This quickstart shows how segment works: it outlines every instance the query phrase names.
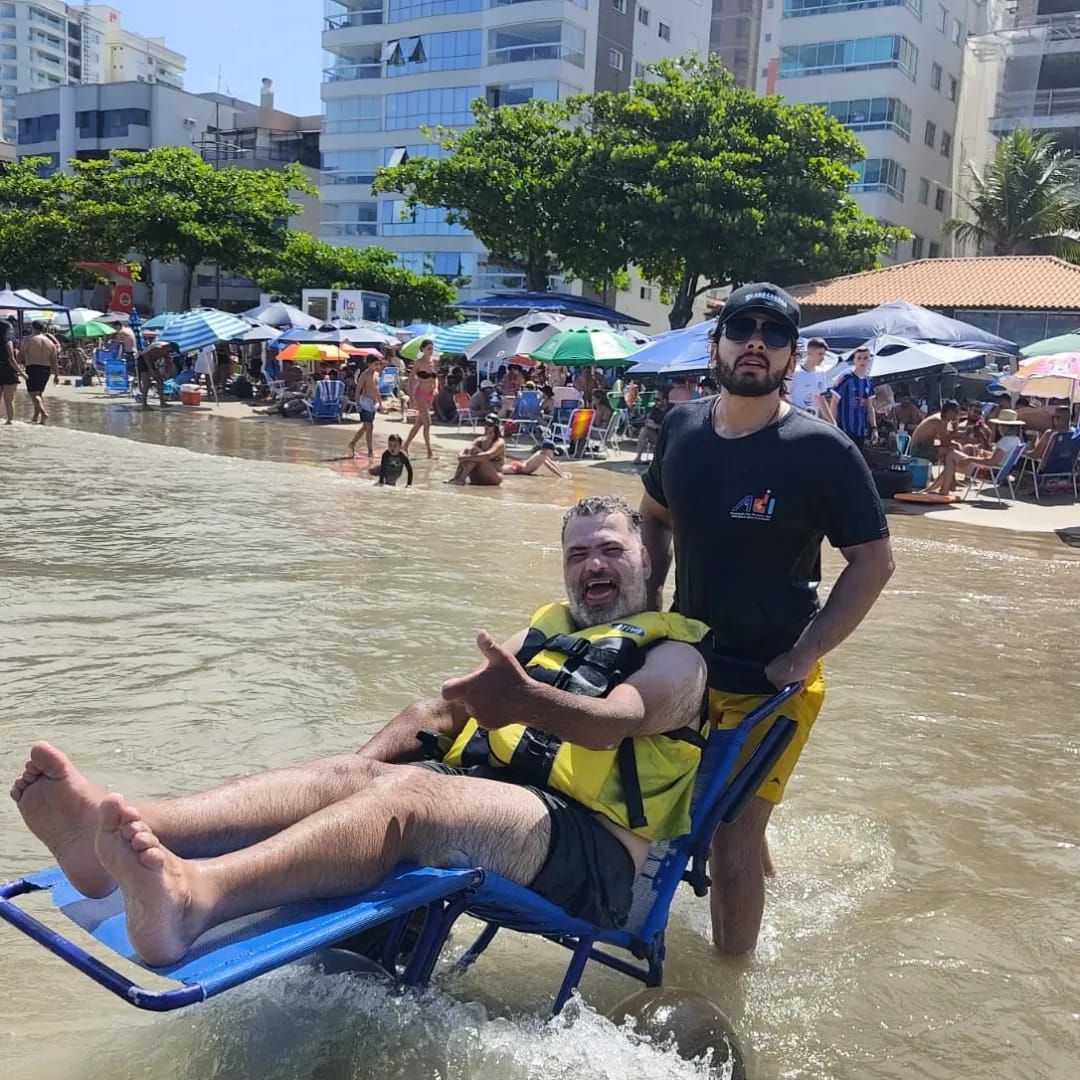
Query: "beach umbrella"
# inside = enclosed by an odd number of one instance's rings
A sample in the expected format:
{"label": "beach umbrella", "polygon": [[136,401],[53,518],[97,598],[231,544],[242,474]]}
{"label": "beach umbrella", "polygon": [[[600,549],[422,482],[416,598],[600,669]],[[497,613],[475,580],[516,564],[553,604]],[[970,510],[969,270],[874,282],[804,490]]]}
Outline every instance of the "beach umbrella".
{"label": "beach umbrella", "polygon": [[267,341],[271,341],[279,337],[281,331],[274,327],[266,324],[261,324],[249,327],[244,334],[231,340],[241,343],[255,343]]}
{"label": "beach umbrella", "polygon": [[212,308],[197,308],[178,317],[168,324],[160,335],[160,340],[172,343],[181,354],[192,352],[222,340],[231,340],[247,332],[248,324],[235,315]]}
{"label": "beach umbrella", "polygon": [[76,326],[82,324],[92,321],[98,320],[105,313],[92,309],[80,307],[71,309],[68,314],[72,326]]}
{"label": "beach umbrella", "polygon": [[355,351],[335,344],[292,343],[278,353],[278,359],[285,361],[301,362],[305,361],[345,363]]}
{"label": "beach umbrella", "polygon": [[665,332],[633,355],[633,365],[628,370],[629,375],[668,375],[706,371],[710,365],[709,333],[715,328],[715,320],[710,320],[680,330]]}
{"label": "beach umbrella", "polygon": [[415,337],[433,337],[440,332],[444,328],[429,322],[417,322],[401,328],[396,332],[407,332],[410,338]]}
{"label": "beach umbrella", "polygon": [[158,331],[163,330],[173,321],[179,317],[179,313],[173,312],[165,312],[153,317],[144,323],[142,327],[143,331]]}
{"label": "beach umbrella", "polygon": [[502,363],[511,363],[510,358],[519,356],[528,357],[545,342],[563,330],[589,328],[610,330],[611,326],[599,320],[565,315],[555,312],[532,312],[509,322],[498,330],[468,347],[464,352],[468,361],[489,367]]}
{"label": "beach umbrella", "polygon": [[[875,385],[925,376],[978,370],[984,363],[984,355],[981,351],[960,349],[923,342],[916,342],[893,335],[877,336],[864,344],[874,356],[869,375]],[[847,370],[851,370],[850,365],[837,365],[836,374],[837,379]]]}
{"label": "beach umbrella", "polygon": [[319,325],[319,320],[296,307],[282,302],[274,302],[268,304],[256,306],[242,313],[246,317],[265,324],[279,328],[300,327],[307,329],[313,329]]}
{"label": "beach umbrella", "polygon": [[142,331],[142,321],[137,309],[133,309],[129,316],[129,327],[135,336],[136,348],[141,352],[145,346],[145,342]]}
{"label": "beach umbrella", "polygon": [[[499,330],[500,325],[477,320],[473,320],[440,330],[433,338],[435,350],[444,354],[463,354],[469,346]],[[418,353],[420,343],[424,338],[414,339]],[[405,348],[412,346],[414,342],[408,342]],[[416,359],[412,355],[409,359]],[[407,355],[403,350],[402,355]]]}
{"label": "beach umbrella", "polygon": [[628,357],[639,351],[639,346],[628,338],[610,329],[582,328],[561,331],[550,338],[530,354],[530,358],[536,361],[559,366],[599,366],[604,367],[625,366]]}
{"label": "beach umbrella", "polygon": [[1018,372],[1002,376],[999,381],[1010,393],[1035,395],[1039,397],[1067,399],[1071,401],[1080,400],[1080,351],[1046,356],[1034,357],[1022,362]]}
{"label": "beach umbrella", "polygon": [[1080,352],[1080,329],[1071,333],[1042,340],[1025,347],[1021,351],[1022,356],[1030,358]]}
{"label": "beach umbrella", "polygon": [[112,336],[116,333],[116,328],[107,324],[95,321],[89,321],[73,325],[70,330],[70,336],[77,338],[94,338]]}

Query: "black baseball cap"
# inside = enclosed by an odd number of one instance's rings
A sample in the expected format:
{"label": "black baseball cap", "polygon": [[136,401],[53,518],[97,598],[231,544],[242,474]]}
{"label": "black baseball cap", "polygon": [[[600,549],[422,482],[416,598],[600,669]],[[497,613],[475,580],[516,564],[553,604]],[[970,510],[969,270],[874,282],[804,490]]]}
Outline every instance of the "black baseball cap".
{"label": "black baseball cap", "polygon": [[720,327],[734,317],[754,311],[768,312],[789,328],[794,339],[798,337],[801,314],[797,301],[785,290],[771,283],[760,282],[743,285],[733,291],[726,300],[718,321]]}

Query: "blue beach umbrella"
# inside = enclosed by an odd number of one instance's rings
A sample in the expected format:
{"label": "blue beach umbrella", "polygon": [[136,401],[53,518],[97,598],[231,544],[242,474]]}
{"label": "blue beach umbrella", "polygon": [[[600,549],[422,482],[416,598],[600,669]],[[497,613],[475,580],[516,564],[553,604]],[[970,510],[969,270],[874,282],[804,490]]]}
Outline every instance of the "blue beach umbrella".
{"label": "blue beach umbrella", "polygon": [[199,308],[188,312],[169,323],[160,336],[161,340],[171,342],[181,354],[192,352],[221,340],[231,340],[246,334],[250,324],[232,314],[210,308]]}
{"label": "blue beach umbrella", "polygon": [[165,312],[153,317],[144,323],[142,327],[143,331],[159,331],[164,329],[173,321],[179,317],[179,313],[173,312]]}
{"label": "blue beach umbrella", "polygon": [[708,370],[710,365],[708,336],[715,326],[715,320],[710,320],[690,327],[667,333],[642,348],[633,355],[634,365],[628,369],[628,375],[666,375]]}
{"label": "blue beach umbrella", "polygon": [[415,337],[433,337],[441,332],[443,328],[432,323],[428,322],[419,322],[408,325],[402,329],[408,332],[410,338]]}
{"label": "blue beach umbrella", "polygon": [[475,320],[438,331],[433,338],[435,351],[447,354],[463,354],[468,346],[500,330],[500,325]]}
{"label": "blue beach umbrella", "polygon": [[142,331],[142,322],[138,311],[133,308],[129,316],[129,327],[135,335],[136,347],[140,352],[145,348],[145,344]]}

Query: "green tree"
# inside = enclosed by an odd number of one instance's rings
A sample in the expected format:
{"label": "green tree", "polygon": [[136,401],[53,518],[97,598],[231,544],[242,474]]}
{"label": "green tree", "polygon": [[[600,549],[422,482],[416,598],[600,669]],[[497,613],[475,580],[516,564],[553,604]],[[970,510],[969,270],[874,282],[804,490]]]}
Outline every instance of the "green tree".
{"label": "green tree", "polygon": [[[697,296],[710,289],[768,278],[782,285],[874,267],[878,256],[909,233],[884,226],[862,212],[847,191],[858,176],[852,167],[864,157],[863,147],[848,130],[818,107],[785,105],[779,97],[761,97],[737,86],[716,57],[661,61],[627,93],[601,93],[578,101],[589,135],[577,164],[578,213],[591,223],[589,230],[563,230],[552,243],[563,264],[593,279],[630,261],[674,298],[669,320],[673,328],[687,325]],[[602,244],[590,244],[592,235],[607,237]]]}
{"label": "green tree", "polygon": [[566,123],[570,115],[565,105],[536,99],[519,106],[492,108],[480,99],[471,104],[475,123],[463,131],[423,129],[425,135],[441,148],[442,157],[414,157],[397,166],[378,170],[373,191],[403,193],[408,209],[424,206],[445,208],[448,222],[462,224],[481,240],[497,263],[524,273],[528,289],[546,290],[549,276],[560,268],[550,246],[560,219],[578,214],[572,200],[575,158],[579,151],[580,133]]}
{"label": "green tree", "polygon": [[971,184],[971,196],[957,195],[970,213],[970,218],[946,220],[944,228],[959,240],[996,255],[1050,254],[1080,262],[1080,159],[1056,146],[1051,136],[1018,129],[998,141],[993,160],[983,167],[968,161],[965,170]]}
{"label": "green tree", "polygon": [[300,166],[294,164],[281,169],[216,168],[191,149],[167,147],[146,152],[116,151],[120,183],[127,189],[126,211],[135,225],[130,245],[148,262],[180,262],[185,270],[185,299],[191,304],[195,270],[200,263],[211,263],[226,271],[251,273],[255,268],[270,264],[283,250],[288,235],[287,220],[302,209],[292,198],[294,193],[315,193]]}
{"label": "green tree", "polygon": [[394,252],[375,247],[356,248],[335,246],[316,240],[304,233],[290,232],[283,249],[273,260],[244,271],[265,290],[292,303],[299,303],[303,289],[315,287],[365,289],[388,294],[390,298],[390,316],[395,321],[426,320],[439,321],[449,316],[456,294],[454,287],[443,279],[430,275],[421,275],[400,265]]}

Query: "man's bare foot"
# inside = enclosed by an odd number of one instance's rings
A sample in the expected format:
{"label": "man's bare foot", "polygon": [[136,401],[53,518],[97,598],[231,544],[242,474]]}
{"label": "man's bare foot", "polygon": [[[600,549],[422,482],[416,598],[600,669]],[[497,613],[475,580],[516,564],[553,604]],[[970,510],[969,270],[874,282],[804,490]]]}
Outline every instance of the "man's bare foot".
{"label": "man's bare foot", "polygon": [[113,875],[124,895],[128,937],[137,954],[150,966],[165,966],[180,960],[204,928],[192,896],[191,873],[188,864],[162,845],[133,807],[126,804],[122,796],[110,793],[101,803],[95,847],[99,860]]}
{"label": "man's bare foot", "polygon": [[97,830],[100,805],[109,792],[82,775],[64,754],[46,741],[32,747],[23,772],[14,782],[10,793],[28,827],[49,849],[72,885],[87,897],[100,898],[113,891],[116,885],[108,871],[102,866],[94,851],[94,838]]}

